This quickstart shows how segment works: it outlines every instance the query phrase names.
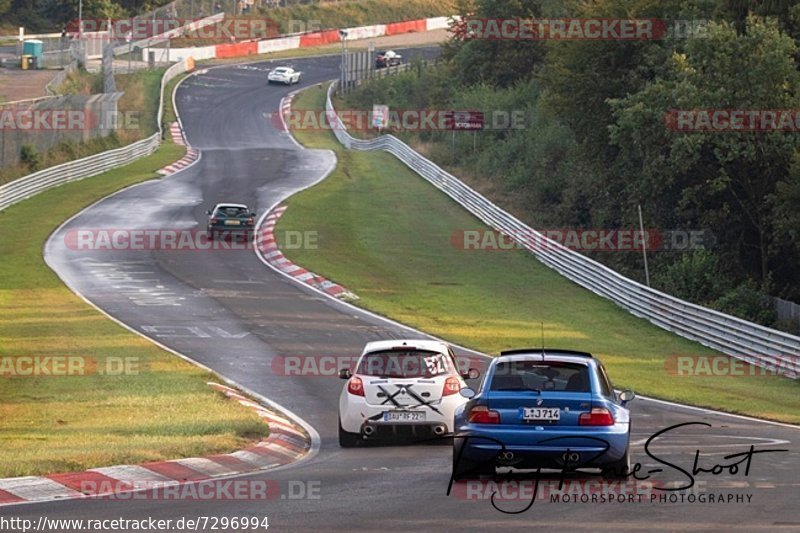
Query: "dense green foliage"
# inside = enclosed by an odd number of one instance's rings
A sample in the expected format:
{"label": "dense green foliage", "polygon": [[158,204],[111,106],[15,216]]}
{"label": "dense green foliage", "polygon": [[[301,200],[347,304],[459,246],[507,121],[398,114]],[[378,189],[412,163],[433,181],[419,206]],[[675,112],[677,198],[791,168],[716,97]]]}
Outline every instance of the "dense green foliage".
{"label": "dense green foliage", "polygon": [[[43,32],[51,32],[59,29],[72,20],[78,20],[79,0],[0,0],[0,26],[25,26],[28,33]],[[169,2],[169,0],[82,0],[82,15],[85,19],[100,18],[118,18],[144,13]]]}
{"label": "dense green foliage", "polygon": [[[406,135],[434,157],[538,227],[638,228],[637,204],[642,206],[645,226],[662,230],[703,230],[707,239],[705,251],[654,251],[649,259],[654,286],[678,296],[769,324],[775,323],[768,295],[800,301],[800,213],[800,134],[796,132],[682,132],[670,127],[669,114],[675,109],[736,109],[751,110],[800,109],[800,3],[779,0],[754,3],[741,0],[607,0],[562,2],[507,0],[464,0],[460,12],[478,17],[602,17],[655,18],[668,20],[701,20],[690,32],[675,32],[654,40],[521,41],[468,39],[460,26],[446,46],[444,61],[434,69],[420,69],[369,84],[349,97],[347,105],[368,108],[375,102],[395,108],[478,109],[493,117],[498,110],[523,112],[525,127],[485,129],[479,133],[421,132]],[[640,280],[644,279],[641,253],[593,253],[596,259]]]}

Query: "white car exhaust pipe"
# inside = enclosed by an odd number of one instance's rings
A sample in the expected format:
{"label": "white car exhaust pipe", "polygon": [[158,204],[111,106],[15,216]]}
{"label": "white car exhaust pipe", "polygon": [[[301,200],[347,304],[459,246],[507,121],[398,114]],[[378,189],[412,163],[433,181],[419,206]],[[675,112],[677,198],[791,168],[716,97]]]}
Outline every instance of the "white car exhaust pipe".
{"label": "white car exhaust pipe", "polygon": [[375,428],[371,425],[365,425],[363,429],[363,434],[368,437],[372,435],[375,431]]}
{"label": "white car exhaust pipe", "polygon": [[445,434],[446,432],[446,427],[442,425],[438,425],[433,428],[433,432],[436,436],[440,436]]}

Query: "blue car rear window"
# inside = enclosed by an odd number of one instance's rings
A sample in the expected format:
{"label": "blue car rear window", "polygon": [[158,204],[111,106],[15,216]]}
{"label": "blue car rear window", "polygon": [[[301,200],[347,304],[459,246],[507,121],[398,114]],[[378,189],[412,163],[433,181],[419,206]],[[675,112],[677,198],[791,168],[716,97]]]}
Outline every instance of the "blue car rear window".
{"label": "blue car rear window", "polygon": [[511,361],[498,363],[491,381],[490,391],[536,390],[541,391],[591,392],[588,366],[582,364],[547,361]]}

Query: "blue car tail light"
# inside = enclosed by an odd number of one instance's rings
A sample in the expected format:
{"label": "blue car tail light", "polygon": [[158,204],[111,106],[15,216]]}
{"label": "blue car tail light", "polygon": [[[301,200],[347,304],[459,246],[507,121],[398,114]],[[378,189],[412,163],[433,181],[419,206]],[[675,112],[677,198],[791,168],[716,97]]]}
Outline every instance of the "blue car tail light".
{"label": "blue car tail light", "polygon": [[612,414],[607,408],[601,407],[593,407],[590,412],[582,413],[579,418],[579,425],[588,426],[609,426],[614,425],[614,419]]}
{"label": "blue car tail light", "polygon": [[486,405],[475,405],[470,411],[468,417],[468,423],[485,424],[500,424],[500,415],[497,411],[491,410]]}

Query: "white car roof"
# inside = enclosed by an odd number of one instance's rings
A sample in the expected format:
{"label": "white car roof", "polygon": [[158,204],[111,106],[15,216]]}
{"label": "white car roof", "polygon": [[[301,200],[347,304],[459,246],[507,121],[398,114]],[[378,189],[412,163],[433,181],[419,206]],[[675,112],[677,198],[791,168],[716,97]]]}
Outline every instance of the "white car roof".
{"label": "white car roof", "polygon": [[289,71],[294,70],[290,67],[285,67],[285,66],[283,67],[277,67],[273,69],[273,72],[282,71]]}
{"label": "white car roof", "polygon": [[374,341],[367,343],[362,353],[366,354],[372,352],[385,350],[404,345],[415,348],[444,353],[448,353],[448,345],[440,341],[420,339],[396,339],[394,340],[388,340]]}
{"label": "white car roof", "polygon": [[226,203],[225,203],[220,203],[215,206],[215,209],[225,207],[227,207],[247,208],[248,207],[244,204]]}

